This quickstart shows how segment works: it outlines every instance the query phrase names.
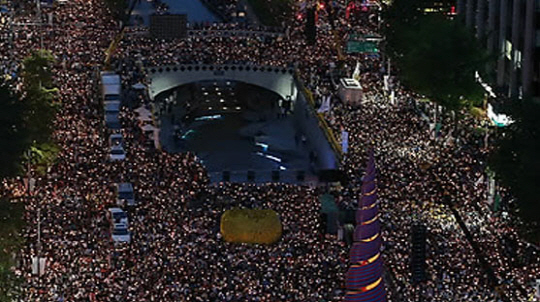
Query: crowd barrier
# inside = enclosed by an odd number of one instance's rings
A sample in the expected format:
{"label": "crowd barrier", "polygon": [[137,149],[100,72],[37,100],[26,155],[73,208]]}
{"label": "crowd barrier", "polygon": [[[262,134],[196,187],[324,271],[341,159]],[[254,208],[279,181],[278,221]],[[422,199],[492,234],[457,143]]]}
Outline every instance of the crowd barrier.
{"label": "crowd barrier", "polygon": [[317,113],[317,109],[312,93],[303,84],[299,79],[298,74],[296,74],[296,81],[300,92],[303,93],[309,104],[314,114],[316,115],[319,122],[319,125],[323,131],[327,139],[330,143],[335,153],[341,158],[342,156],[342,152],[341,145],[336,138],[335,134],[326,121],[323,114]]}

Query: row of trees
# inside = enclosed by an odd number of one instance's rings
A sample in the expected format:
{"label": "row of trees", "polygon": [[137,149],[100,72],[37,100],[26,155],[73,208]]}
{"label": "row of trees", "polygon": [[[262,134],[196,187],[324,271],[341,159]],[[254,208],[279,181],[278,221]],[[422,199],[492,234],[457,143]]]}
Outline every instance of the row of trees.
{"label": "row of trees", "polygon": [[290,15],[291,15],[293,11],[293,7],[294,3],[290,0],[247,0],[253,9],[259,20],[263,25],[270,26],[281,26],[283,22],[285,22],[290,19]]}
{"label": "row of trees", "polygon": [[[461,22],[449,18],[444,13],[434,14],[426,14],[424,9],[436,6],[433,0],[394,0],[391,6],[387,7],[384,12],[385,25],[382,30],[386,38],[386,53],[397,66],[401,82],[410,89],[424,95],[447,110],[458,113],[463,108],[482,105],[485,98],[485,92],[474,76],[477,72],[485,79],[491,78],[485,68],[492,65],[499,54],[488,54],[483,48],[470,29],[466,28]],[[540,243],[540,211],[537,194],[540,182],[540,104],[526,98],[517,100],[506,100],[502,110],[511,116],[514,123],[504,128],[500,128],[494,131],[496,146],[490,157],[489,166],[496,173],[496,177],[505,187],[510,188],[512,196],[517,200],[516,207],[511,208],[521,217],[525,224],[522,229],[527,238]],[[452,1],[438,2],[439,7],[450,9]]]}
{"label": "row of trees", "polygon": [[496,173],[496,177],[505,187],[509,188],[512,195],[516,200],[515,206],[511,208],[522,220],[523,224],[521,228],[522,235],[529,240],[536,243],[540,243],[540,209],[539,204],[540,198],[538,194],[540,190],[540,103],[529,99],[513,100],[506,103],[505,110],[511,117],[514,122],[508,126],[497,130],[496,137],[497,149],[491,154],[490,165]]}
{"label": "row of trees", "polygon": [[2,110],[0,110],[0,153],[4,156],[0,157],[0,177],[6,177],[18,175],[23,171],[22,161],[31,161],[41,171],[50,161],[52,152],[57,150],[51,139],[51,134],[53,130],[53,120],[60,104],[53,100],[57,90],[53,85],[51,68],[55,58],[49,51],[37,50],[25,59],[22,64],[22,90],[21,94],[15,94],[9,87],[7,82],[0,82],[0,100],[2,100]]}
{"label": "row of trees", "polygon": [[425,14],[425,9],[434,6],[433,0],[396,0],[384,12],[385,25],[382,30],[386,38],[386,52],[398,68],[401,82],[411,89],[423,95],[447,109],[457,111],[465,107],[482,104],[484,97],[484,90],[475,78],[475,73],[483,71],[490,58],[482,48],[472,32],[459,22],[450,19],[443,13],[435,13]]}
{"label": "row of trees", "polygon": [[[54,118],[59,106],[54,97],[57,91],[53,86],[52,73],[53,56],[49,51],[37,50],[23,60],[21,73],[22,87],[21,93],[17,94],[9,87],[10,81],[0,80],[0,103],[2,107],[0,111],[0,171],[0,178],[10,177],[20,175],[25,172],[25,164],[29,165],[39,174],[45,172],[48,165],[52,164],[59,149],[51,140]],[[13,297],[17,294],[17,280],[10,269],[14,264],[14,256],[23,242],[20,233],[24,225],[22,217],[24,205],[7,198],[0,198],[0,301],[14,301]]]}

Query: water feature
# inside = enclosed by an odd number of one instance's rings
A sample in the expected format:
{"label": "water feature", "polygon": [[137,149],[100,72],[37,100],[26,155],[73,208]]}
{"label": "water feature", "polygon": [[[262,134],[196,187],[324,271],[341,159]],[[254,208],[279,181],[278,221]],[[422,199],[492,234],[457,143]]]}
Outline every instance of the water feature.
{"label": "water feature", "polygon": [[310,150],[302,140],[300,133],[296,130],[293,113],[284,114],[280,109],[280,97],[275,93],[260,87],[231,81],[220,83],[210,81],[185,85],[158,95],[156,101],[161,122],[161,142],[163,149],[169,152],[195,152],[210,173],[212,181],[221,181],[223,171],[230,171],[232,181],[246,181],[247,171],[253,171],[256,175],[256,181],[271,181],[273,171],[279,171],[283,182],[286,174],[294,182],[298,171],[304,171],[307,177],[313,174],[315,168],[310,160]]}

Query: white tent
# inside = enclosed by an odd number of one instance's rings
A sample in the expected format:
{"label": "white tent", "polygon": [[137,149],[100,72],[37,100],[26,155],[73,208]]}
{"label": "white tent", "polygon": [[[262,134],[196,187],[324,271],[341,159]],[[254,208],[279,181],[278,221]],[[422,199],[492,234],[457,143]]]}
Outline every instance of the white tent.
{"label": "white tent", "polygon": [[150,124],[147,124],[141,127],[141,128],[144,132],[148,132],[158,130],[156,129],[159,129],[154,126]]}
{"label": "white tent", "polygon": [[134,110],[137,114],[141,116],[146,115],[151,115],[151,112],[143,106],[140,107]]}
{"label": "white tent", "polygon": [[137,117],[137,118],[141,123],[153,121],[152,116],[146,115],[141,116]]}
{"label": "white tent", "polygon": [[146,87],[145,85],[139,82],[133,85],[132,86],[133,89],[140,90],[145,89]]}
{"label": "white tent", "polygon": [[143,106],[140,107],[134,110],[138,115],[138,117],[137,119],[142,122],[148,121],[152,121],[152,113],[147,109]]}

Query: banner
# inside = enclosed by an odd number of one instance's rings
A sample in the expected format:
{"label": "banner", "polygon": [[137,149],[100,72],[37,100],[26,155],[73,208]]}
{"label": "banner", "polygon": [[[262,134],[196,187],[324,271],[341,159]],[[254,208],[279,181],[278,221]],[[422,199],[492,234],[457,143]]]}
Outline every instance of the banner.
{"label": "banner", "polygon": [[345,155],[348,151],[348,143],[349,133],[347,131],[343,130],[342,131],[341,135],[342,147],[342,151]]}
{"label": "banner", "polygon": [[320,107],[317,111],[318,113],[322,113],[330,111],[331,107],[331,96],[329,95],[325,97],[324,96],[323,102],[322,102]]}
{"label": "banner", "polygon": [[34,257],[36,256],[32,257],[32,265],[31,263],[32,269],[32,274],[37,275],[38,275],[38,267],[39,269],[39,276],[41,276],[45,273],[46,265],[46,258],[40,257],[39,260],[39,264],[38,261],[38,257]]}
{"label": "banner", "polygon": [[353,73],[351,77],[352,78],[358,81],[360,78],[360,63],[357,61],[354,72]]}

